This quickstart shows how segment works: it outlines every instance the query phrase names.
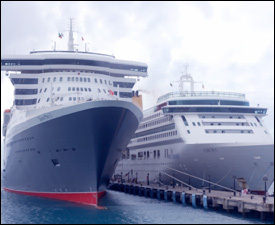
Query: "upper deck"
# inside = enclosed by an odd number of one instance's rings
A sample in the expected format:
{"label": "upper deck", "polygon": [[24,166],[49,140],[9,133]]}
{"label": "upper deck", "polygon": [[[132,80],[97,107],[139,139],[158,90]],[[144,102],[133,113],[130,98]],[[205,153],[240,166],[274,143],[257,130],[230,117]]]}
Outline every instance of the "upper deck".
{"label": "upper deck", "polygon": [[103,74],[118,77],[128,76],[143,77],[147,77],[147,64],[139,62],[125,60],[121,60],[117,59],[113,56],[104,54],[90,52],[68,51],[35,51],[37,52],[32,52],[28,55],[21,55],[3,56],[1,59],[1,71],[18,71],[22,73],[42,73],[64,71],[73,70],[78,71],[82,71]]}
{"label": "upper deck", "polygon": [[160,103],[177,98],[178,99],[214,99],[212,98],[219,99],[226,99],[239,100],[246,101],[245,96],[245,94],[230,92],[210,91],[201,91],[195,92],[171,92],[164,95],[158,98],[157,103]]}

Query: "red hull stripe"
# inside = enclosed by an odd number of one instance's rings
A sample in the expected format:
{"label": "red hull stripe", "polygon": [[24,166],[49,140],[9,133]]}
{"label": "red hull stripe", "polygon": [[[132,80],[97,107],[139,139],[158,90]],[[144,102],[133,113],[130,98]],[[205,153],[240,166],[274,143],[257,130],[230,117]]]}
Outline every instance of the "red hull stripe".
{"label": "red hull stripe", "polygon": [[98,206],[98,201],[100,197],[102,197],[105,192],[105,191],[100,192],[76,193],[53,193],[33,192],[28,192],[12,190],[5,188],[3,188],[4,190],[15,193],[28,195],[33,196],[49,198],[51,198],[66,201],[74,202],[79,203],[90,205]]}

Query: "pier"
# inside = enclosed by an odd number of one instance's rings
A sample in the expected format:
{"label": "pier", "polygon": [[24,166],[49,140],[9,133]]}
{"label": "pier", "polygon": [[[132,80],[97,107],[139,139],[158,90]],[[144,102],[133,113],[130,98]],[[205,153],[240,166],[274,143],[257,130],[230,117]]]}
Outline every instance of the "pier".
{"label": "pier", "polygon": [[272,216],[274,219],[274,197],[250,194],[243,194],[239,192],[222,191],[216,190],[191,188],[191,187],[161,185],[157,184],[152,184],[148,185],[145,183],[131,183],[111,182],[107,189],[122,192],[128,194],[147,197],[165,201],[175,202],[184,205],[190,205],[194,207],[202,207],[205,209],[222,209],[227,211],[228,213],[233,212],[239,212],[245,217],[252,213],[256,213],[260,218],[263,222],[267,217]]}

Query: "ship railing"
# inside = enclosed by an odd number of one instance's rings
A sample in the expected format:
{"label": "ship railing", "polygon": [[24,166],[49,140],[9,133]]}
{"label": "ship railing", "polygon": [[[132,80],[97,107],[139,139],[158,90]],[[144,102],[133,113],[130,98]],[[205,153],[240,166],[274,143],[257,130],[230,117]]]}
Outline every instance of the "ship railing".
{"label": "ship railing", "polygon": [[229,92],[211,91],[200,91],[198,92],[171,92],[159,97],[157,103],[159,103],[171,98],[180,97],[218,97],[236,98],[239,99],[245,99],[245,94],[239,93]]}
{"label": "ship railing", "polygon": [[[193,175],[182,171],[177,170],[173,168],[165,166],[165,168],[176,172],[187,176],[190,178],[194,178],[207,183],[208,183],[210,187],[210,185],[219,187],[224,189],[228,191],[230,191],[234,193],[240,191],[235,190],[219,184],[217,183],[211,182],[210,180],[206,180],[204,179]],[[176,178],[175,177],[174,175],[172,176],[167,173],[163,171],[160,172],[167,176],[185,185],[190,188],[195,188],[191,186],[191,185],[184,182]]]}

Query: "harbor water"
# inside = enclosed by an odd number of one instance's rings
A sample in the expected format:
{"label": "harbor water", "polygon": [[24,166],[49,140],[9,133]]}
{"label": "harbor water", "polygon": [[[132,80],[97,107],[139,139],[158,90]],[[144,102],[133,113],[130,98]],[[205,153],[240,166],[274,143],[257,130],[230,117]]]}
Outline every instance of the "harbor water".
{"label": "harbor water", "polygon": [[257,217],[250,216],[244,219],[241,214],[235,213],[229,214],[222,210],[215,211],[213,210],[206,210],[202,208],[194,208],[191,206],[184,206],[170,202],[166,202],[148,198],[130,195],[109,190],[104,197],[100,201],[100,205],[107,208],[104,210],[96,209],[95,207],[49,199],[20,195],[8,192],[1,189],[1,223],[8,224],[81,224],[162,224],[274,224],[274,220],[268,219],[263,222]]}

